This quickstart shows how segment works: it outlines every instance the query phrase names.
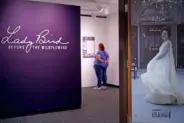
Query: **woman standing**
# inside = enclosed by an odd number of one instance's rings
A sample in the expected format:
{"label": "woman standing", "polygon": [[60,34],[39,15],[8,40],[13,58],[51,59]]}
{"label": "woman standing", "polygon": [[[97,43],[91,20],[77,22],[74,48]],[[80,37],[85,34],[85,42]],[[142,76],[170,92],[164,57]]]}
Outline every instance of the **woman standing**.
{"label": "woman standing", "polygon": [[167,29],[163,29],[161,34],[163,41],[162,45],[161,46],[159,49],[159,51],[155,57],[148,63],[147,68],[147,72],[141,75],[141,79],[144,85],[146,85],[148,89],[148,92],[146,96],[146,100],[152,103],[157,104],[184,104],[184,98],[182,94],[180,93],[176,77],[175,62],[174,64],[173,50],[171,41],[169,40],[170,34],[169,30]]}
{"label": "woman standing", "polygon": [[101,42],[98,46],[99,51],[97,53],[95,57],[94,66],[95,71],[97,79],[97,87],[93,88],[98,90],[105,89],[107,88],[107,75],[106,73],[109,62],[109,56],[107,52],[106,53],[105,48],[103,44]]}

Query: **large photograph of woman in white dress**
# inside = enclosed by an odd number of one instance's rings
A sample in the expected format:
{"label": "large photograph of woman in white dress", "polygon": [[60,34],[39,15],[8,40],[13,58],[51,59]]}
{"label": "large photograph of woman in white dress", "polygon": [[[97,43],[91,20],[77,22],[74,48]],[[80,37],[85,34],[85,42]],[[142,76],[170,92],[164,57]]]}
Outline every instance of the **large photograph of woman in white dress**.
{"label": "large photograph of woman in white dress", "polygon": [[132,49],[132,67],[131,65],[132,75],[131,83],[132,89],[132,122],[135,123],[183,123],[184,121],[184,67],[184,4],[184,0],[131,0],[131,31],[132,41],[131,39]]}
{"label": "large photograph of woman in white dress", "polygon": [[159,51],[156,55],[156,56],[151,59],[147,66],[147,72],[141,75],[141,80],[148,90],[146,96],[146,100],[154,104],[184,104],[184,96],[180,93],[177,80],[176,74],[175,63],[173,54],[173,50],[171,41],[169,40],[170,34],[169,29],[165,28],[161,30],[161,35],[163,42],[159,49]]}
{"label": "large photograph of woman in white dress", "polygon": [[[183,118],[184,110],[184,80],[184,68],[178,68],[176,64],[176,56],[174,56],[174,50],[173,45],[174,41],[171,40],[171,30],[167,27],[162,26],[159,30],[156,26],[158,33],[157,38],[154,38],[159,40],[154,41],[156,47],[160,44],[156,51],[155,55],[153,55],[147,63],[145,68],[138,67],[137,74],[136,78],[132,77],[132,122],[150,123],[152,122],[183,123],[180,121],[184,121],[184,116]],[[143,38],[147,38],[146,40],[153,47],[152,40],[148,40],[153,35],[148,35],[148,32],[143,34]],[[153,118],[153,112],[157,111]],[[151,54],[154,50],[153,50],[149,52]],[[144,54],[141,54],[142,58]],[[148,27],[151,28],[153,27]]]}

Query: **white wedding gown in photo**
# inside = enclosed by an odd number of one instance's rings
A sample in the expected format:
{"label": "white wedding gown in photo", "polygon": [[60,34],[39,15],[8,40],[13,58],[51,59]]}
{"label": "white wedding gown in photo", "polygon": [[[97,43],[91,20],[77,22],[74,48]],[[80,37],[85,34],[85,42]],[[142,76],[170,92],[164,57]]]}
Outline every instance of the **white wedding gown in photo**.
{"label": "white wedding gown in photo", "polygon": [[152,103],[157,104],[184,104],[184,97],[180,92],[177,83],[175,66],[173,54],[173,51],[171,41],[167,40],[169,41],[164,41],[160,48],[159,47],[159,51],[155,57],[148,63],[147,68],[147,72],[141,75],[141,79],[144,85],[148,88],[148,92],[146,96],[146,100]]}

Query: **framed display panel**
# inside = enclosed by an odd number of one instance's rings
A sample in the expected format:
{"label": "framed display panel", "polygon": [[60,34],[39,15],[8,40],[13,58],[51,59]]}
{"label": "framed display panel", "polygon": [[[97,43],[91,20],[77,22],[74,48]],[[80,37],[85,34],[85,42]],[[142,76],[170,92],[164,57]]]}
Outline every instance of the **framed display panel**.
{"label": "framed display panel", "polygon": [[[129,36],[136,36],[133,34],[137,34],[137,42],[135,42],[135,38],[133,37],[130,38],[130,42],[128,46],[129,50],[128,65],[128,73],[136,73],[136,77],[129,78],[131,82],[127,84],[131,86],[131,100],[132,100],[130,108],[132,123],[182,123],[184,119],[183,117],[184,107],[184,93],[183,88],[184,86],[183,81],[184,77],[183,60],[183,33],[184,28],[183,23],[183,12],[182,14],[183,7],[182,0],[161,0],[157,1],[141,0],[131,0],[131,27],[132,29],[128,31],[130,33]],[[135,52],[139,53],[138,54],[137,61],[134,60]],[[139,64],[137,66],[133,66],[134,61]],[[137,26],[137,30],[135,30],[135,25]],[[138,69],[133,69],[136,67]],[[132,72],[130,72],[130,68]]]}
{"label": "framed display panel", "polygon": [[94,58],[95,56],[95,37],[83,37],[82,41],[83,39],[83,58]]}

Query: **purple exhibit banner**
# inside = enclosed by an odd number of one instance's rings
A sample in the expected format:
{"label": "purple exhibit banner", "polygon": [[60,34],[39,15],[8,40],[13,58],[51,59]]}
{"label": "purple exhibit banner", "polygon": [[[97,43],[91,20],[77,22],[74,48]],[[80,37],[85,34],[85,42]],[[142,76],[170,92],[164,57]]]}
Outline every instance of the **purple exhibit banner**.
{"label": "purple exhibit banner", "polygon": [[81,65],[80,42],[80,7],[57,4],[18,0],[5,0],[0,2],[0,74],[0,99],[1,97],[0,106],[0,118],[4,118],[28,115],[37,113],[66,110],[71,109],[80,108],[81,104]]}

